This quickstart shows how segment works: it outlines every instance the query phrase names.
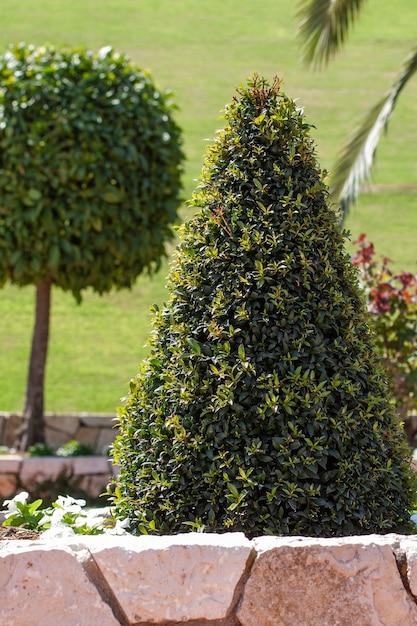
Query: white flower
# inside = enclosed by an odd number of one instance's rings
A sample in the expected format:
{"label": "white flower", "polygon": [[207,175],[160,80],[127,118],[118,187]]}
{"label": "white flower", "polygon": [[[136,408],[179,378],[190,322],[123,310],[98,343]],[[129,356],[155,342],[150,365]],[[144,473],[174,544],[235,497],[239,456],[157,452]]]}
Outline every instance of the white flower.
{"label": "white flower", "polygon": [[55,525],[43,532],[41,534],[42,539],[52,539],[72,537],[76,535],[73,529],[67,525],[62,523],[59,523]]}
{"label": "white flower", "polygon": [[58,496],[58,497],[55,503],[58,507],[62,508],[65,512],[74,513],[80,513],[82,508],[86,505],[86,501],[83,499],[76,499],[69,496]]}
{"label": "white flower", "polygon": [[163,132],[162,137],[163,142],[167,143],[170,139],[170,134],[167,132]]}
{"label": "white flower", "polygon": [[14,513],[18,511],[17,504],[18,503],[20,503],[25,504],[27,501],[29,496],[28,492],[23,491],[15,496],[13,499],[4,501],[4,505],[7,507],[8,511],[6,514],[6,518],[7,517]]}
{"label": "white flower", "polygon": [[99,50],[97,55],[98,57],[98,58],[102,59],[104,58],[112,52],[112,47],[110,46],[104,46]]}
{"label": "white flower", "polygon": [[127,518],[123,520],[117,520],[115,526],[106,532],[106,534],[115,535],[123,535],[128,534],[127,528],[129,528],[130,524],[130,520]]}

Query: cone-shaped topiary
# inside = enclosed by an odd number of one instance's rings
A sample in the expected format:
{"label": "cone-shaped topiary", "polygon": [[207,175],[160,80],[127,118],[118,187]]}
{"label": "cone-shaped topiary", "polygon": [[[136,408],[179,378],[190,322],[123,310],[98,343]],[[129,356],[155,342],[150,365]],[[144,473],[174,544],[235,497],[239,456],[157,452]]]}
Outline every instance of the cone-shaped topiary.
{"label": "cone-shaped topiary", "polygon": [[136,532],[177,532],[190,527],[216,531],[241,530],[249,534],[289,534],[340,535],[406,528],[413,485],[407,449],[388,396],[387,386],[376,355],[363,299],[333,211],[327,205],[327,194],[303,112],[281,92],[277,80],[271,87],[258,77],[239,93],[226,112],[227,124],[208,152],[200,187],[192,201],[201,211],[184,227],[169,281],[170,299],[161,312],[155,311],[151,356],[131,385],[131,393],[120,417],[121,434],[115,445],[115,457],[122,467],[115,497],[119,516],[129,517]]}

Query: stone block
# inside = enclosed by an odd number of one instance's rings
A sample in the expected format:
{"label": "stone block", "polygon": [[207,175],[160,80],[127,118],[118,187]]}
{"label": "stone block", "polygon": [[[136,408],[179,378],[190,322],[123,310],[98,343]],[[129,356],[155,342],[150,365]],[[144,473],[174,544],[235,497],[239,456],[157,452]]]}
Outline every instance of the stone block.
{"label": "stone block", "polygon": [[12,474],[18,474],[22,462],[23,456],[18,454],[7,454],[5,455],[0,455],[0,475],[9,473]]}
{"label": "stone block", "polygon": [[101,598],[97,589],[87,576],[82,565],[68,546],[44,544],[40,542],[18,541],[1,541],[0,554],[0,588],[2,592],[0,607],[0,624],[10,626],[97,626],[119,626],[119,621],[115,619],[112,610]]}
{"label": "stone block", "polygon": [[242,626],[380,626],[415,626],[417,622],[417,607],[403,585],[393,551],[394,537],[369,536],[323,539],[301,538],[262,538],[254,542],[258,555],[244,590],[243,597],[237,616]]}
{"label": "stone block", "polygon": [[117,435],[117,430],[109,428],[101,428],[98,434],[98,438],[96,444],[96,449],[97,453],[103,455],[107,455],[109,447],[114,441],[114,440]]}
{"label": "stone block", "polygon": [[48,480],[55,481],[60,475],[64,474],[71,476],[73,472],[72,463],[72,459],[56,457],[31,457],[23,459],[20,472],[20,480],[21,486],[29,492],[35,488],[41,482]]}
{"label": "stone block", "polygon": [[112,428],[115,423],[115,415],[111,414],[92,415],[87,413],[79,414],[80,420],[80,425],[96,428]]}
{"label": "stone block", "polygon": [[105,492],[110,479],[110,474],[100,474],[98,475],[88,475],[81,478],[78,483],[77,486],[91,498],[97,499],[101,494]]}
{"label": "stone block", "polygon": [[6,416],[4,420],[3,428],[2,439],[1,445],[4,445],[8,447],[13,447],[15,444],[18,431],[22,424],[23,420],[22,416],[18,414],[11,413]]}
{"label": "stone block", "polygon": [[409,537],[401,540],[399,545],[396,549],[397,557],[401,563],[401,560],[405,566],[405,572],[407,577],[410,590],[417,602],[417,537]]}
{"label": "stone block", "polygon": [[79,426],[79,417],[76,415],[68,415],[46,414],[45,419],[45,423],[47,427],[57,431],[67,434],[67,441],[73,438]]}
{"label": "stone block", "polygon": [[72,457],[71,462],[74,476],[87,475],[102,474],[110,476],[111,472],[111,467],[107,457],[97,456],[80,456],[78,457]]}
{"label": "stone block", "polygon": [[93,451],[97,452],[96,448],[96,444],[99,433],[99,431],[97,428],[82,426],[80,426],[75,433],[74,438],[80,443],[85,444],[91,447]]}
{"label": "stone block", "polygon": [[209,534],[201,533],[190,533],[181,535],[160,537],[153,536],[131,537],[85,537],[85,541],[106,581],[131,624],[144,622],[153,624],[182,623],[193,620],[201,621],[217,620],[223,624],[233,608],[236,587],[241,579],[252,556],[252,546],[242,533]]}
{"label": "stone block", "polygon": [[52,428],[46,427],[45,430],[45,435],[47,444],[54,450],[56,450],[64,444],[68,442],[68,441],[73,437],[67,433],[56,430]]}
{"label": "stone block", "polygon": [[15,474],[8,474],[0,473],[0,498],[5,499],[15,495],[17,491],[18,487],[18,476]]}

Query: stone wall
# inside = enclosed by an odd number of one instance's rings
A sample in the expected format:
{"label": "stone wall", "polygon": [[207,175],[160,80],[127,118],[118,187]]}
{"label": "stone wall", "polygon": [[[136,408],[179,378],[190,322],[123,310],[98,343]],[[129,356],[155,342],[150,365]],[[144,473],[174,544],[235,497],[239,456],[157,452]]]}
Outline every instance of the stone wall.
{"label": "stone wall", "polygon": [[196,626],[413,626],[417,625],[417,538],[392,535],[320,539],[308,538],[264,537],[249,541],[240,532],[220,535],[190,533],[182,535],[159,537],[105,536],[49,541],[0,541],[0,585],[2,592],[0,607],[0,623],[9,626],[43,625],[48,626],[119,626],[181,625]]}
{"label": "stone wall", "polygon": [[[46,441],[52,448],[56,449],[71,439],[75,439],[81,443],[91,446],[96,454],[106,454],[117,433],[114,426],[115,414],[93,414],[85,413],[63,414],[47,413],[45,417],[46,427]],[[17,431],[22,423],[22,415],[18,413],[12,413],[0,412],[0,444],[9,447],[13,447],[16,440]]]}
{"label": "stone wall", "polygon": [[0,499],[10,498],[20,491],[27,491],[33,496],[54,499],[58,494],[67,495],[85,496],[90,499],[97,499],[105,490],[111,476],[115,474],[117,469],[107,457],[96,456],[70,457],[28,457],[21,454],[0,455]]}

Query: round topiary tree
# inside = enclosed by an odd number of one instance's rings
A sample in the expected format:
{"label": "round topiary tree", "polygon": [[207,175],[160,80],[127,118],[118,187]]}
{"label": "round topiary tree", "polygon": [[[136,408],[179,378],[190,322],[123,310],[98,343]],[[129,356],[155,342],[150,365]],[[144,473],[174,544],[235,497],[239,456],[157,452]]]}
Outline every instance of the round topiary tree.
{"label": "round topiary tree", "polygon": [[303,113],[292,100],[280,93],[278,80],[271,86],[257,77],[234,100],[226,113],[228,123],[209,150],[200,186],[192,201],[201,211],[185,226],[170,277],[168,305],[155,313],[151,355],[131,387],[130,397],[120,414],[121,433],[115,444],[115,457],[122,470],[114,493],[118,516],[129,517],[136,532],[176,532],[190,527],[216,531],[243,531],[250,536],[268,533],[330,535],[387,531],[407,526],[413,483],[406,444],[392,408],[370,330],[364,300],[358,288],[356,271],[344,249],[336,215],[327,204],[327,195]]}
{"label": "round topiary tree", "polygon": [[10,49],[0,57],[0,282],[9,281],[20,286],[36,284],[36,312],[24,413],[25,430],[20,447],[43,441],[43,389],[48,340],[50,297],[52,285],[71,291],[79,301],[83,290],[90,287],[101,294],[115,288],[131,287],[138,275],[145,270],[154,271],[172,234],[171,224],[176,220],[179,196],[182,154],[180,144],[180,130],[172,118],[173,108],[170,95],[157,90],[149,74],[133,66],[126,57],[106,47],[96,54],[82,50],[61,51],[51,48],[36,48],[22,44]]}

